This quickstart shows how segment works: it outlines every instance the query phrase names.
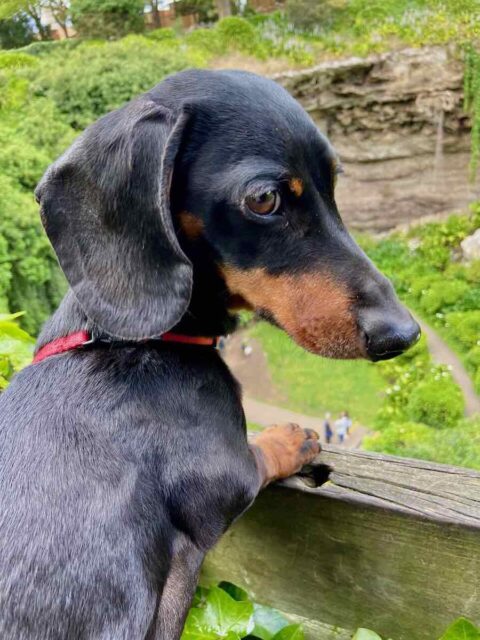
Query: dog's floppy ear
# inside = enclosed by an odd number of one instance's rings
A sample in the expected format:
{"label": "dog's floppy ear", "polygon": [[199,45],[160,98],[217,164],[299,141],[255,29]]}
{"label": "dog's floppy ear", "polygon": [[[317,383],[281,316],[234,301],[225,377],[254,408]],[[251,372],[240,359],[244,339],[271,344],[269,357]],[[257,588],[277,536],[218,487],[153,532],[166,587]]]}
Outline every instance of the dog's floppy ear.
{"label": "dog's floppy ear", "polygon": [[145,96],[109,114],[88,128],[72,146],[48,171],[37,188],[36,195],[41,205],[42,222],[75,295],[88,317],[111,336],[134,340],[159,336],[177,323],[185,312],[190,300],[192,284],[192,266],[180,247],[174,231],[169,202],[169,195],[175,159],[188,116],[185,112],[173,113]]}

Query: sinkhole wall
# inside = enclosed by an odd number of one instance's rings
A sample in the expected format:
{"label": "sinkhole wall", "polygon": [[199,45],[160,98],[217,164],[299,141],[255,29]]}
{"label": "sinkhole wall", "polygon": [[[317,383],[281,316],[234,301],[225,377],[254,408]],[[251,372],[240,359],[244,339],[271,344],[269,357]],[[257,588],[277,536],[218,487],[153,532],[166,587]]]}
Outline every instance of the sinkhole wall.
{"label": "sinkhole wall", "polygon": [[469,179],[470,119],[463,109],[463,80],[464,68],[460,53],[453,48],[433,47],[421,49],[410,49],[362,58],[354,58],[321,64],[311,69],[287,72],[274,76],[305,108],[323,133],[327,134],[337,150],[346,169],[337,186],[337,203],[346,223],[359,230],[384,231],[426,216],[443,214],[466,208],[469,202],[480,197],[480,180],[473,186]]}

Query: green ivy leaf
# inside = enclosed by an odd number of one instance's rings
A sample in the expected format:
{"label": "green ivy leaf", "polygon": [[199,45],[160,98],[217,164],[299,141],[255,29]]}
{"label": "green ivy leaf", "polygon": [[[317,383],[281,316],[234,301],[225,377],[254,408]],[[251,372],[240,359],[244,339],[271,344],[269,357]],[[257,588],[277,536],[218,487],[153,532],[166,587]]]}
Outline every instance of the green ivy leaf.
{"label": "green ivy leaf", "polygon": [[226,581],[223,581],[218,584],[219,588],[223,590],[231,596],[234,600],[239,601],[250,601],[248,594],[245,590],[230,582]]}
{"label": "green ivy leaf", "polygon": [[0,323],[6,321],[11,321],[16,319],[26,314],[25,313],[24,311],[20,311],[15,313],[9,314],[0,313]]}
{"label": "green ivy leaf", "polygon": [[441,637],[440,640],[480,640],[480,630],[476,627],[468,620],[464,618],[460,618],[453,623]]}
{"label": "green ivy leaf", "polygon": [[194,607],[203,606],[205,602],[209,592],[209,589],[205,587],[199,586],[196,589],[192,603],[191,607]]}
{"label": "green ivy leaf", "polygon": [[34,343],[34,339],[26,332],[13,322],[6,320],[0,320],[0,334],[10,337],[10,338],[29,343]]}
{"label": "green ivy leaf", "polygon": [[272,640],[305,640],[304,632],[299,624],[295,624],[285,627],[274,636]]}
{"label": "green ivy leaf", "polygon": [[361,628],[357,630],[357,631],[353,637],[352,640],[382,640],[382,639],[379,635],[372,631],[367,629]]}
{"label": "green ivy leaf", "polygon": [[189,612],[181,639],[182,640],[218,640],[218,634],[214,631],[206,629],[204,618],[204,609],[192,608]]}
{"label": "green ivy leaf", "polygon": [[224,640],[239,640],[252,631],[254,625],[253,618],[253,604],[249,602],[237,602],[222,589],[215,587],[208,592],[203,608],[194,608],[190,610],[181,640],[216,640],[220,638]]}
{"label": "green ivy leaf", "polygon": [[270,607],[254,604],[254,617],[253,615],[255,626],[251,634],[261,640],[270,640],[280,631],[289,625],[288,620],[278,611]]}

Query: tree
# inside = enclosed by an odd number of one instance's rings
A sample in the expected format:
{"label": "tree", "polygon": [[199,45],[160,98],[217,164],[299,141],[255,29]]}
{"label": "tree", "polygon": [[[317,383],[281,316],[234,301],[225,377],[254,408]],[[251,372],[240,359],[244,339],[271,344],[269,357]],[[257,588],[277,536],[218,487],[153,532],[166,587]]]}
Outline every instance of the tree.
{"label": "tree", "polygon": [[49,26],[45,25],[42,20],[42,11],[48,10],[68,37],[66,26],[68,18],[68,0],[39,0],[36,2],[32,0],[5,0],[0,7],[0,19],[18,18],[23,15],[28,16],[35,26],[35,30],[41,40],[49,40],[51,35]]}
{"label": "tree", "polygon": [[69,3],[65,0],[43,0],[40,4],[46,9],[50,11],[51,15],[63,31],[65,38],[69,37],[68,25],[70,17],[70,10]]}
{"label": "tree", "polygon": [[26,13],[30,16],[34,23],[39,36],[41,40],[46,40],[50,39],[50,28],[42,23],[42,7],[40,3],[28,2],[23,3],[25,7],[24,9]]}
{"label": "tree", "polygon": [[159,10],[160,0],[152,0],[152,2],[150,2],[149,6],[151,10],[152,17],[152,21],[155,28],[159,28],[161,27],[161,23]]}
{"label": "tree", "polygon": [[144,0],[71,0],[71,13],[73,24],[78,33],[84,37],[115,39],[132,32],[141,32],[144,28]]}
{"label": "tree", "polygon": [[218,18],[218,14],[216,9],[214,0],[177,0],[175,5],[176,11],[180,15],[197,14],[200,22],[204,23],[216,21]]}
{"label": "tree", "polygon": [[0,20],[0,48],[4,49],[19,48],[27,45],[34,39],[34,35],[28,15],[22,12],[9,19]]}

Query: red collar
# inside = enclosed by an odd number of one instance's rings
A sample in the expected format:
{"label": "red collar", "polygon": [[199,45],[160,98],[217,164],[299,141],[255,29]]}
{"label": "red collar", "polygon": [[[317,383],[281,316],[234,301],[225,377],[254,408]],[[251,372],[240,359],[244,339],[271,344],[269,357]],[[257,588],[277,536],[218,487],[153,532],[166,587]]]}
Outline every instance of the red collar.
{"label": "red collar", "polygon": [[[91,334],[85,330],[81,330],[63,337],[56,339],[40,348],[33,358],[33,364],[38,363],[49,357],[77,349],[94,342]],[[174,342],[186,344],[216,347],[218,342],[218,337],[212,337],[192,336],[168,332],[159,337],[160,340],[168,342]]]}

